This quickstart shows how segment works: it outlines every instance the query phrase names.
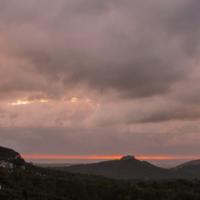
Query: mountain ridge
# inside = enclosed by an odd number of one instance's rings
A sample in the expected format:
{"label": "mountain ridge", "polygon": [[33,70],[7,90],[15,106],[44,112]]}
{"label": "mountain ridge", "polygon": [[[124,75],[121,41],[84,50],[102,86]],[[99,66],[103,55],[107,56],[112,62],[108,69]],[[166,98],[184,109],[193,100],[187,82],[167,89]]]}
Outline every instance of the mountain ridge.
{"label": "mountain ridge", "polygon": [[[3,200],[29,199],[36,200],[78,200],[97,200],[136,199],[142,199],[140,200],[153,199],[157,200],[166,199],[199,199],[200,197],[199,191],[200,181],[194,180],[183,180],[183,179],[163,181],[149,180],[148,181],[142,180],[119,180],[107,178],[103,176],[91,175],[93,174],[87,175],[76,173],[70,173],[66,171],[38,167],[24,161],[26,165],[26,170],[20,170],[16,168],[11,169],[5,169],[0,166],[0,186],[1,184],[0,199]],[[148,174],[150,168],[157,169],[151,164],[145,161],[138,161],[132,156],[124,156],[122,159],[103,162],[103,165],[110,163],[110,165],[118,163],[119,165],[124,164],[127,166],[134,164],[141,168],[141,164],[150,167],[146,170]],[[0,148],[0,155],[8,162],[19,159],[19,154],[8,149],[4,148],[5,149]],[[17,159],[13,159],[14,154],[18,156]],[[178,173],[174,170],[170,170],[176,174]],[[3,153],[8,152],[7,156]],[[168,172],[168,169],[163,171]]]}
{"label": "mountain ridge", "polygon": [[[54,169],[49,169],[35,166],[30,163],[25,162],[19,153],[11,149],[3,147],[0,147],[0,167],[5,168],[9,170],[24,170],[28,172],[41,174],[55,174],[55,176],[62,173],[62,176],[73,176],[77,174],[81,174],[84,176],[92,175],[99,176],[116,179],[132,180],[141,179],[139,180],[166,179],[175,179],[179,178],[190,179],[200,178],[200,169],[197,174],[194,170],[188,171],[169,169],[164,169],[156,166],[146,161],[142,161],[138,160],[133,156],[128,155],[116,160],[105,161],[97,163],[85,164],[74,165],[66,167],[54,167]],[[61,170],[59,171],[55,170]]]}
{"label": "mountain ridge", "polygon": [[200,174],[196,174],[192,173],[184,172],[168,169],[164,169],[156,166],[146,161],[142,161],[138,160],[133,156],[127,155],[129,156],[124,156],[120,159],[113,160],[100,162],[98,163],[82,164],[69,166],[65,167],[55,167],[55,169],[71,172],[71,173],[92,174],[104,176],[109,178],[120,179],[141,179],[145,180],[154,179],[164,179],[185,178],[196,178],[200,177]]}

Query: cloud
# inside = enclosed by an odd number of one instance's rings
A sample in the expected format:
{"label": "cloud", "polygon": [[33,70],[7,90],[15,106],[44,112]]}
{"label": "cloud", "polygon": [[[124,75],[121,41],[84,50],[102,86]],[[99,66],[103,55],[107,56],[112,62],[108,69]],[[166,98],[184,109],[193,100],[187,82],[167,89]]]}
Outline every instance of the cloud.
{"label": "cloud", "polygon": [[[33,1],[22,4],[23,1],[16,3],[12,1],[4,2],[4,11],[1,16],[1,21],[3,28],[1,35],[2,41],[2,52],[7,55],[12,56],[18,59],[25,59],[27,63],[23,66],[23,70],[29,71],[40,74],[47,78],[49,82],[61,81],[65,88],[77,88],[84,84],[90,89],[108,93],[113,90],[126,98],[150,97],[156,95],[161,95],[170,92],[174,84],[186,79],[189,72],[188,66],[191,58],[187,54],[187,49],[182,48],[190,35],[190,31],[182,33],[175,31],[176,25],[181,20],[177,20],[184,14],[176,14],[181,11],[170,1],[166,10],[164,1],[151,1],[158,4],[154,7],[148,7],[144,3],[140,3],[133,1],[128,1],[122,6],[121,1],[92,1],[87,0],[81,1],[78,0],[74,1],[65,1],[49,2],[47,11],[46,1],[41,1],[39,10],[39,4]],[[187,7],[188,3],[184,2],[178,4],[184,8],[187,15]],[[198,45],[198,40],[194,44],[190,42],[191,48]],[[167,13],[171,8],[171,19]],[[163,11],[162,17],[158,17],[161,13],[157,11]],[[191,4],[197,4],[193,0]],[[11,9],[14,11],[8,15]],[[35,73],[33,77],[38,77]]]}
{"label": "cloud", "polygon": [[169,99],[166,97],[159,97],[161,98],[156,97],[156,98],[141,99],[133,101],[128,100],[115,103],[111,102],[102,104],[98,109],[94,110],[93,114],[85,120],[87,123],[102,127],[111,126],[126,125],[142,123],[142,124],[149,123],[156,123],[172,121],[193,121],[200,119],[200,111],[197,104],[192,105],[187,102],[176,101],[176,99]]}
{"label": "cloud", "polygon": [[10,115],[10,119],[18,118],[19,116],[19,114],[17,113],[12,114]]}
{"label": "cloud", "polygon": [[[124,99],[151,98],[157,96],[166,96],[171,101],[170,93],[180,93],[177,85],[183,83],[188,84],[192,83],[190,77],[196,69],[196,63],[199,63],[199,13],[197,8],[199,3],[195,1],[185,1],[169,2],[153,0],[147,3],[132,1],[127,1],[123,4],[119,1],[92,1],[88,0],[62,1],[48,1],[44,0],[39,3],[34,1],[26,2],[22,0],[17,2],[10,0],[1,2],[1,10],[0,21],[2,28],[0,36],[2,61],[1,66],[1,72],[0,99],[10,99],[16,98],[16,102],[20,97],[26,100],[55,99],[70,98],[76,95],[80,98],[88,98],[98,101],[116,101]],[[188,96],[187,90],[182,96]]]}
{"label": "cloud", "polygon": [[163,124],[159,127],[150,125],[151,130],[145,130],[147,127],[141,132],[137,132],[137,126],[132,127],[133,130],[126,128],[119,129],[116,127],[105,128],[105,129],[95,127],[91,128],[82,126],[64,127],[0,127],[1,145],[13,148],[25,155],[29,154],[44,155],[66,155],[76,156],[99,155],[125,155],[129,154],[137,156],[175,156],[173,155],[182,156],[198,156],[199,148],[199,126],[191,122],[184,125],[179,123],[171,124]]}
{"label": "cloud", "polygon": [[[42,0],[38,1],[30,0],[1,0],[0,6],[0,122],[2,141],[16,148],[24,142],[28,145],[21,148],[22,152],[30,148],[30,152],[34,150],[34,145],[38,144],[38,151],[51,152],[52,141],[61,148],[56,153],[62,153],[65,149],[72,154],[83,152],[87,154],[92,149],[96,153],[106,153],[117,154],[121,152],[124,154],[130,151],[145,153],[141,146],[142,143],[153,154],[163,146],[163,152],[172,152],[177,144],[182,151],[188,144],[188,148],[195,144],[199,132],[191,133],[194,128],[200,129],[194,125],[199,122],[200,114],[199,88],[200,73],[199,69],[200,59],[200,41],[199,2],[195,0],[188,1],[184,0],[170,1],[158,0],[141,1],[101,0]],[[162,131],[162,127],[173,127],[178,124],[181,129]],[[46,150],[44,145],[46,139],[50,144]],[[53,133],[58,133],[56,140]],[[184,125],[189,123],[190,129]],[[16,102],[28,102],[19,104]],[[160,133],[155,132],[159,129]]]}

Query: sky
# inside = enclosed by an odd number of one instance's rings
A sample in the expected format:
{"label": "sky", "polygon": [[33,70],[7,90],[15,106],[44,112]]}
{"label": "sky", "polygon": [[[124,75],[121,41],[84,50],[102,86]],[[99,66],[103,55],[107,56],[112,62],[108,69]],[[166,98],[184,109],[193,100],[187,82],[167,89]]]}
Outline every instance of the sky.
{"label": "sky", "polygon": [[200,152],[200,33],[200,0],[194,0],[124,0],[39,0],[0,0],[0,146],[12,148],[24,155],[41,156],[68,156],[75,157],[108,156],[112,157],[126,155],[153,157],[200,157]]}

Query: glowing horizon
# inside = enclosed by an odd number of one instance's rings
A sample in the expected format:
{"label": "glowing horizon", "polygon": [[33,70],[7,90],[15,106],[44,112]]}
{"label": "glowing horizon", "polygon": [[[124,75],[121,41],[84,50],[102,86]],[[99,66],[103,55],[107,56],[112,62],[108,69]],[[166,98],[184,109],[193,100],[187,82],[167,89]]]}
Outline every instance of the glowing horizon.
{"label": "glowing horizon", "polygon": [[[31,159],[112,159],[120,159],[124,156],[116,155],[118,156],[71,156],[53,155],[22,155],[22,158]],[[135,156],[136,159],[143,159],[141,160],[150,159],[161,159],[165,160],[172,159],[200,159],[200,157],[196,156]]]}

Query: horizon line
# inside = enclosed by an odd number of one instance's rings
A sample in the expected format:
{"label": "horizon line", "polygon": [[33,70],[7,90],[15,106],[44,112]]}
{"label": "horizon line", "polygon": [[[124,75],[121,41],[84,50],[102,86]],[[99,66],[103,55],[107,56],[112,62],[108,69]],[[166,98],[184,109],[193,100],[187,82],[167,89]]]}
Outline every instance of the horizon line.
{"label": "horizon line", "polygon": [[[25,159],[25,158],[28,159],[109,159],[111,160],[116,159],[120,159],[125,156],[122,156],[89,156],[71,156],[53,155],[22,155],[21,157]],[[133,156],[137,159],[143,159],[141,160],[149,159],[153,159],[157,160],[161,159],[165,160],[172,159],[200,159],[200,156]]]}

